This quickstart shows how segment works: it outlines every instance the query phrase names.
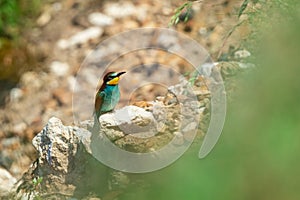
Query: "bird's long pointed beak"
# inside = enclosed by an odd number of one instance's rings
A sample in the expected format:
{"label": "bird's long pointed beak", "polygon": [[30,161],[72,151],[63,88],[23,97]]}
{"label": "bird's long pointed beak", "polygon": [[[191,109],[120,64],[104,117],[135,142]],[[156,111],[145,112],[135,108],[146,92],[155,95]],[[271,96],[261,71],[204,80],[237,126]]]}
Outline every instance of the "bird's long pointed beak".
{"label": "bird's long pointed beak", "polygon": [[125,72],[119,72],[117,75],[118,77],[121,76],[121,75],[127,73]]}

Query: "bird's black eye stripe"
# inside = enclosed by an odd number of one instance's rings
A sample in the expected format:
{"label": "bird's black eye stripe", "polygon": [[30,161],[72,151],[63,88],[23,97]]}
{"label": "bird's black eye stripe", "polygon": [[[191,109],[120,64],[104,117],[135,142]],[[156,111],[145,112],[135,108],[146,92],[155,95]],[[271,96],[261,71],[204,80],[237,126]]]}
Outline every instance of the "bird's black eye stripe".
{"label": "bird's black eye stripe", "polygon": [[111,76],[108,76],[106,80],[109,81],[117,77],[118,76],[109,75]]}
{"label": "bird's black eye stripe", "polygon": [[116,76],[110,75],[108,78],[111,80],[112,79],[118,77]]}

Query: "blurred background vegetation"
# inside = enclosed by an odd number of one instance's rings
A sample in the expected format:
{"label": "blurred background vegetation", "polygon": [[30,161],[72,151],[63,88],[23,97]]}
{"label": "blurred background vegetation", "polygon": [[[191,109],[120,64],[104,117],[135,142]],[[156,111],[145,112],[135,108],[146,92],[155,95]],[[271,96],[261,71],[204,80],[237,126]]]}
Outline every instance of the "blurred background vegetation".
{"label": "blurred background vegetation", "polygon": [[300,12],[299,1],[277,1],[260,1],[263,9],[257,10],[245,10],[249,17],[247,21],[251,27],[252,32],[244,45],[250,49],[255,59],[251,60],[257,65],[255,70],[240,77],[238,90],[233,101],[228,102],[228,107],[226,120],[222,135],[213,151],[203,161],[197,158],[199,147],[194,147],[180,159],[171,166],[158,172],[147,175],[152,181],[152,189],[148,192],[141,192],[137,194],[135,189],[123,199],[169,199],[178,200],[187,199],[191,200],[208,199],[234,199],[241,200],[266,199],[279,200],[285,199],[294,200],[299,199],[300,195],[300,108],[299,104],[300,100],[300,61],[299,57],[300,47]]}
{"label": "blurred background vegetation", "polygon": [[22,36],[28,30],[32,28],[33,19],[39,14],[41,5],[41,0],[24,1],[22,0],[1,0],[0,3],[0,91],[0,106],[4,105],[4,100],[8,93],[10,89],[14,87],[18,82],[21,75],[25,72],[33,69],[34,67],[35,59],[33,54],[27,46],[25,37]]}
{"label": "blurred background vegetation", "polygon": [[0,5],[0,36],[2,43],[5,37],[10,39],[15,38],[20,36],[22,29],[24,29],[24,26],[28,26],[30,24],[30,20],[34,17],[39,13],[41,4],[41,0],[24,1],[20,0],[1,0]]}

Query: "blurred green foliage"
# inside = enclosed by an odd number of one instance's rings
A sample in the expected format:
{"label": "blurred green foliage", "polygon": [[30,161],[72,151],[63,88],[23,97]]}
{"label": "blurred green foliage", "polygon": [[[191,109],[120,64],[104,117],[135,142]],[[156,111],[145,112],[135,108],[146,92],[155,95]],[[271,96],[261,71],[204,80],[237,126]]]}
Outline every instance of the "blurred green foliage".
{"label": "blurred green foliage", "polygon": [[1,39],[5,38],[12,39],[19,36],[22,29],[29,24],[31,19],[36,16],[40,12],[41,0],[33,0],[29,1],[17,0],[1,0],[0,3],[0,45],[1,43]]}
{"label": "blurred green foliage", "polygon": [[35,58],[28,49],[26,41],[26,37],[23,36],[25,32],[32,28],[35,21],[35,18],[40,12],[42,0],[33,0],[29,1],[19,0],[0,0],[0,106],[4,105],[6,97],[9,91],[18,81],[22,73],[29,70],[34,68]]}
{"label": "blurred green foliage", "polygon": [[19,18],[20,12],[19,6],[17,0],[2,0],[0,3],[0,37],[8,37],[9,35],[7,29],[11,29],[11,27],[15,27],[17,24]]}
{"label": "blurred green foliage", "polygon": [[257,67],[252,72],[242,75],[238,83],[238,90],[233,101],[229,102],[226,120],[222,135],[218,143],[211,153],[203,161],[197,158],[199,148],[194,147],[174,164],[160,171],[140,176],[150,181],[150,189],[146,190],[136,187],[119,199],[164,199],[181,200],[185,199],[192,200],[228,200],[280,200],[284,199],[293,200],[298,200],[300,196],[300,108],[299,104],[300,100],[300,60],[299,56],[300,48],[300,12],[299,1],[288,0],[284,1],[261,1],[261,10],[252,14],[250,23],[256,22],[250,26],[255,27],[251,40],[246,41],[252,48],[251,54],[255,57],[254,61]]}
{"label": "blurred green foliage", "polygon": [[192,14],[192,1],[188,1],[184,3],[176,9],[175,8],[174,14],[171,18],[169,23],[169,27],[177,25],[180,21],[182,17],[183,18],[182,20],[183,22],[187,22],[191,16]]}

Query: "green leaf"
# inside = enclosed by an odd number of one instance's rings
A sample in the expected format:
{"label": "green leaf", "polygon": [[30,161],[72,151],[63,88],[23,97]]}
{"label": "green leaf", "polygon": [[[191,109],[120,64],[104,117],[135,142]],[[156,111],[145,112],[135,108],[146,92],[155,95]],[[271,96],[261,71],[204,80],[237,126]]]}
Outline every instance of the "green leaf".
{"label": "green leaf", "polygon": [[244,0],[244,1],[239,10],[238,17],[239,18],[243,13],[247,7],[247,6],[249,2],[249,0]]}
{"label": "green leaf", "polygon": [[175,20],[175,24],[174,22],[175,25],[178,24],[179,20],[179,18],[178,16]]}

